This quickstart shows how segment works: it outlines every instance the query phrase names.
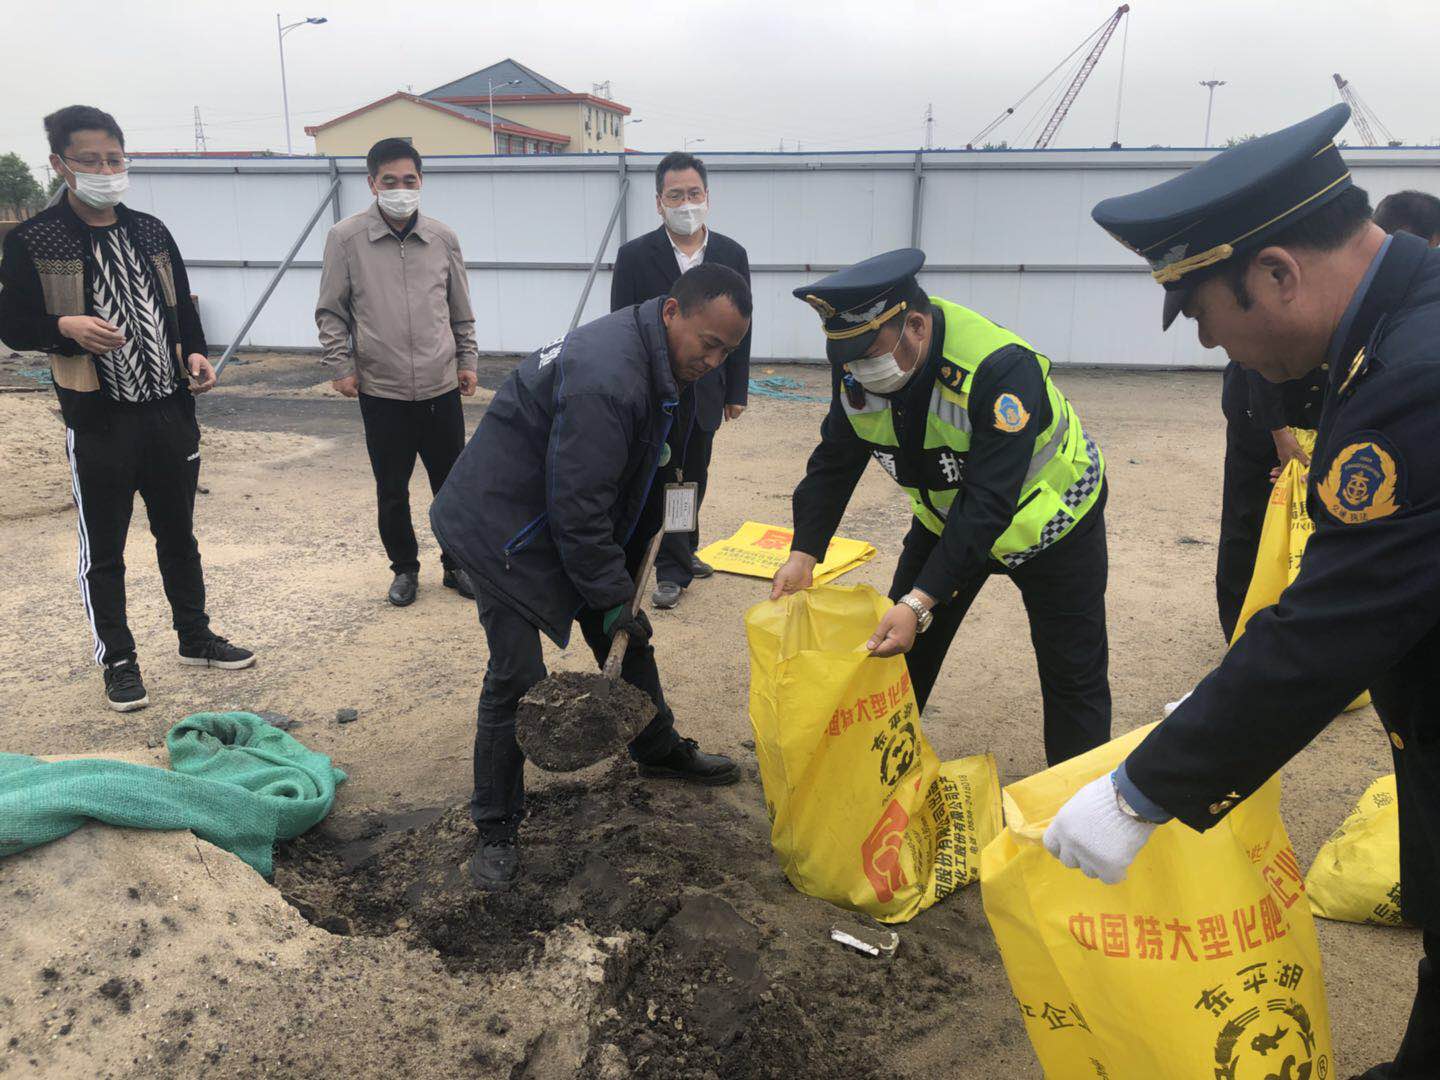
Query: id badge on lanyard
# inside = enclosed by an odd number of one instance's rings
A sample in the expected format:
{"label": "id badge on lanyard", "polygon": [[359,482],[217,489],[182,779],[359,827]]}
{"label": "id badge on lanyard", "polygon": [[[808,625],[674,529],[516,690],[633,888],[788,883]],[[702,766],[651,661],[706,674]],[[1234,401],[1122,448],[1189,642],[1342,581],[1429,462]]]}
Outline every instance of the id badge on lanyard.
{"label": "id badge on lanyard", "polygon": [[666,484],[664,490],[664,511],[663,532],[668,533],[686,533],[695,531],[698,526],[698,482]]}

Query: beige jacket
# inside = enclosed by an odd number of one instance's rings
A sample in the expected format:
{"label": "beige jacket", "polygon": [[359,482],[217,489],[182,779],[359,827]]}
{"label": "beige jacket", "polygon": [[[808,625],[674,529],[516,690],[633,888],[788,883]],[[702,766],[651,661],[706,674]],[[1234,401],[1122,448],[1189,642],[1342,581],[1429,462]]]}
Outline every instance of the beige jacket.
{"label": "beige jacket", "polygon": [[327,237],[316,317],[324,363],[334,368],[334,380],[358,374],[359,391],[373,396],[412,401],[436,397],[458,387],[457,370],[477,370],[477,349],[464,262],[456,235],[447,225],[421,214],[404,240],[399,240],[374,204],[333,226]]}

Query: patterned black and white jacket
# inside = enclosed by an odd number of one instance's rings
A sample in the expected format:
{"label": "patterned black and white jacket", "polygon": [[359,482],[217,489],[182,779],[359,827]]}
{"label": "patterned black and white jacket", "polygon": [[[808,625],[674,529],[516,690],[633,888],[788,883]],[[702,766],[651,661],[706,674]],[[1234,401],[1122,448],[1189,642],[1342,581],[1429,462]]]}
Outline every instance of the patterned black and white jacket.
{"label": "patterned black and white jacket", "polygon": [[[109,405],[95,357],[58,332],[58,320],[65,315],[97,315],[94,304],[96,263],[87,227],[64,199],[17,227],[5,237],[0,268],[0,339],[15,349],[48,352],[53,380],[66,426],[78,430],[105,426]],[[193,409],[183,358],[207,349],[199,314],[192,300],[184,263],[169,230],[158,218],[120,205],[116,207],[117,218],[149,277],[154,296],[159,296],[176,367],[176,396]]]}

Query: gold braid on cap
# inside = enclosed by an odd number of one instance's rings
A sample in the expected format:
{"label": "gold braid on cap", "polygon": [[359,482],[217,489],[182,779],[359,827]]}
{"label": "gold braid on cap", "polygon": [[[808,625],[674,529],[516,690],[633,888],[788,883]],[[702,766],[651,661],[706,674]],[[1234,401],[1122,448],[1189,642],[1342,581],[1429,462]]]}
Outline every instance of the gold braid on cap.
{"label": "gold braid on cap", "polygon": [[907,301],[901,301],[862,325],[841,330],[831,330],[827,328],[823,331],[829,340],[842,340],[852,338],[868,332],[877,329],[899,312],[907,309]]}
{"label": "gold braid on cap", "polygon": [[1177,261],[1152,272],[1152,276],[1157,283],[1164,284],[1178,280],[1189,272],[1207,267],[1228,258],[1233,254],[1234,246],[1307,205],[1350,177],[1351,173],[1347,170],[1344,174],[1305,199],[1267,221],[1255,227],[1228,243],[1221,244],[1185,259]]}

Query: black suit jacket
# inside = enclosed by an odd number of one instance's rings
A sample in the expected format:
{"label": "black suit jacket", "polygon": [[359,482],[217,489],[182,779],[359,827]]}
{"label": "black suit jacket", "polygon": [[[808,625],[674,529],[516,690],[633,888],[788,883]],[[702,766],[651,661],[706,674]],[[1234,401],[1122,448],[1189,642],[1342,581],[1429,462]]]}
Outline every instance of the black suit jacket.
{"label": "black suit jacket", "polygon": [[[680,274],[679,265],[664,225],[626,243],[618,250],[612,279],[611,300],[612,312],[668,293]],[[707,431],[716,431],[723,421],[723,406],[731,404],[744,406],[747,402],[751,333],[747,331],[745,338],[724,364],[697,382],[694,387],[697,424]],[[746,250],[735,241],[710,229],[704,259],[734,269],[749,283],[751,278]]]}

